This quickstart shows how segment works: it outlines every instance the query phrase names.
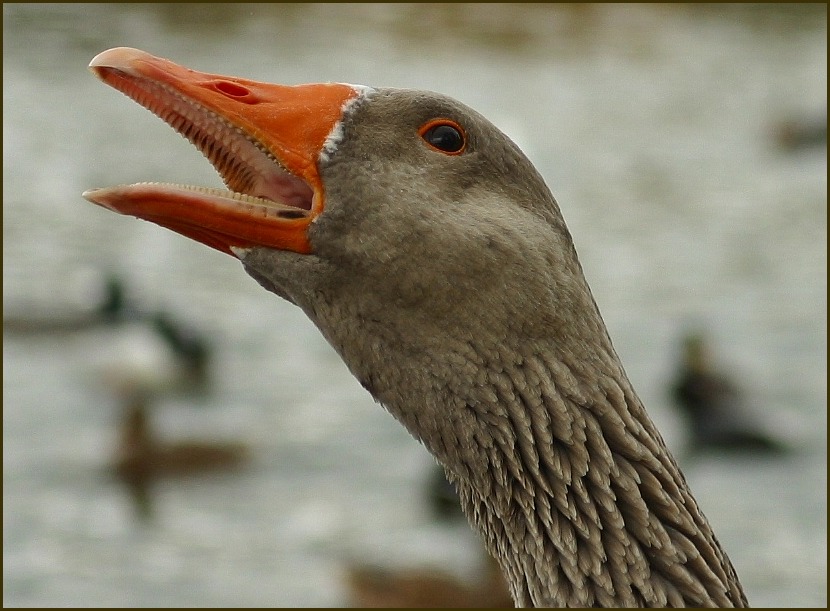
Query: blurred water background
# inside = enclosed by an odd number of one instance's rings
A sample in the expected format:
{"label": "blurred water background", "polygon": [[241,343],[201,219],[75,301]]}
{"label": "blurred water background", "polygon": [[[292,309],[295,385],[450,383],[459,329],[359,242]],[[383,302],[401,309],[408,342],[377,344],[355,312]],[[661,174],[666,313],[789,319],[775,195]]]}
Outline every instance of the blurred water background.
{"label": "blurred water background", "polygon": [[[149,309],[163,309],[208,334],[215,350],[211,391],[198,397],[164,396],[153,405],[152,420],[162,436],[240,440],[251,448],[252,462],[238,473],[154,482],[151,519],[140,519],[129,493],[109,472],[121,407],[96,376],[103,359],[114,362],[119,331],[105,328],[73,333],[23,333],[6,323],[3,346],[3,606],[343,606],[349,601],[342,572],[351,561],[406,567],[432,564],[465,577],[479,563],[478,546],[465,527],[452,530],[434,523],[422,493],[434,461],[360,386],[300,311],[261,289],[233,259],[151,224],[111,214],[82,200],[85,188],[146,180],[221,185],[208,163],[161,121],[95,79],[86,69],[92,56],[112,46],[134,46],[200,70],[283,83],[334,81],[431,89],[451,95],[476,108],[515,139],[547,179],[570,227],[587,276],[630,377],[680,460],[694,493],[728,552],[754,606],[826,606],[826,294],[826,144],[801,147],[781,137],[790,119],[826,122],[826,5],[347,5],[3,4],[3,281],[5,322],[27,317],[49,320],[93,307],[106,274],[122,277],[130,297]],[[692,324],[708,329],[719,359],[743,385],[752,408],[773,432],[797,450],[785,459],[712,455],[684,458],[685,430],[667,395],[681,335]]]}

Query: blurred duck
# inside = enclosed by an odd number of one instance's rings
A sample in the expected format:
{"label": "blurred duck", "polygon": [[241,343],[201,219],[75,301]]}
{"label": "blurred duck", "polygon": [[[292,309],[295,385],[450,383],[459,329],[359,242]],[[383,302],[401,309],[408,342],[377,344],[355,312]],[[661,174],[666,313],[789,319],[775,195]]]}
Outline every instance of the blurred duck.
{"label": "blurred duck", "polygon": [[151,424],[151,407],[161,400],[175,396],[194,398],[204,396],[211,387],[212,343],[206,334],[176,319],[170,312],[163,310],[148,311],[135,304],[129,297],[123,279],[116,275],[108,275],[90,293],[101,296],[86,309],[43,315],[3,317],[9,331],[33,336],[83,334],[83,352],[97,382],[113,397],[120,412],[116,446],[111,466],[117,477],[127,484],[141,517],[148,517],[151,512],[151,484],[158,478],[177,477],[237,469],[248,461],[248,448],[241,443],[194,440],[164,441],[155,433]]}
{"label": "blurred duck", "polygon": [[176,395],[193,399],[204,395],[210,390],[212,353],[211,343],[205,334],[179,321],[167,311],[145,312],[133,306],[124,296],[125,291],[121,282],[114,278],[108,281],[107,297],[98,310],[100,319],[108,325],[105,339],[96,338],[96,355],[93,360],[100,381],[114,397],[121,411],[113,462],[114,473],[128,486],[141,518],[151,514],[151,488],[154,481],[160,478],[192,476],[238,469],[248,461],[248,449],[243,443],[188,439],[165,442],[153,430],[151,413],[153,404]]}
{"label": "blurred duck", "polygon": [[695,452],[707,450],[738,452],[778,453],[786,451],[786,447],[766,433],[755,423],[745,409],[742,396],[736,385],[725,376],[714,370],[710,353],[703,335],[699,333],[691,333],[684,338],[681,360],[672,390],[673,399],[687,421],[690,434],[690,451]]}
{"label": "blurred duck", "polygon": [[151,422],[151,405],[176,395],[192,399],[202,396],[210,390],[212,353],[210,343],[204,335],[178,322],[168,312],[158,311],[153,313],[134,317],[133,324],[123,325],[103,352],[107,355],[98,366],[100,379],[116,399],[121,411],[113,466],[115,474],[128,486],[140,518],[146,519],[152,514],[151,491],[153,482],[160,478],[183,477],[235,470],[245,465],[249,458],[247,448],[243,443],[188,439],[165,442],[154,432]]}
{"label": "blurred duck", "polygon": [[196,440],[179,440],[173,443],[162,441],[152,430],[148,398],[139,393],[121,397],[124,401],[123,410],[113,462],[114,472],[128,487],[140,516],[147,519],[151,513],[151,485],[158,478],[192,476],[207,473],[237,470],[248,461],[248,449],[244,444]]}
{"label": "blurred duck", "polygon": [[437,569],[415,569],[396,572],[365,567],[351,567],[348,573],[348,583],[351,591],[353,607],[370,608],[511,608],[515,607],[497,563],[488,556],[487,569],[481,583],[466,583]]}
{"label": "blurred duck", "polygon": [[[504,578],[495,560],[482,547],[482,556],[484,560],[483,574],[478,582],[469,582],[436,568],[414,568],[395,571],[376,567],[352,566],[347,568],[347,584],[349,589],[351,606],[366,608],[511,608],[515,606]],[[465,520],[455,488],[445,477],[443,468],[436,466],[427,481],[426,494],[431,511],[437,520],[447,524]]]}

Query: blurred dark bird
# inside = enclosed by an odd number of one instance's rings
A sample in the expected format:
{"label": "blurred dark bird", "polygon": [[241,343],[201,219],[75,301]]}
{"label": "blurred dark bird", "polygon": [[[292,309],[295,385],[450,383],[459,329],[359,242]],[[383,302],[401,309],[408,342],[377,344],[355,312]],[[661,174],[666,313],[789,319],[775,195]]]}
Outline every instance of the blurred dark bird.
{"label": "blurred dark bird", "polygon": [[822,115],[811,118],[802,118],[782,120],[775,124],[772,129],[772,137],[779,149],[790,152],[811,148],[826,147],[827,141],[827,121],[826,112]]}
{"label": "blurred dark bird", "polygon": [[109,275],[100,281],[98,290],[90,291],[94,294],[89,304],[76,309],[43,309],[31,306],[21,307],[17,313],[4,310],[3,327],[4,333],[32,336],[57,335],[75,333],[117,324],[140,317],[140,313],[133,308],[127,301],[124,281],[116,275]]}
{"label": "blurred dark bird", "polygon": [[438,521],[451,522],[465,518],[460,505],[460,501],[454,485],[450,483],[445,474],[443,468],[436,466],[430,473],[426,487],[426,494],[431,512]]}
{"label": "blurred dark bird", "polygon": [[100,290],[89,291],[101,296],[87,307],[76,311],[29,312],[25,314],[4,316],[4,331],[26,337],[54,337],[58,339],[72,338],[81,341],[84,356],[98,382],[119,396],[147,396],[167,395],[174,392],[189,394],[203,393],[208,390],[213,349],[211,341],[206,333],[178,319],[170,312],[163,309],[147,310],[130,299],[124,280],[112,273],[100,281]]}
{"label": "blurred dark bird", "polygon": [[766,433],[753,420],[745,407],[745,401],[738,387],[725,375],[715,371],[712,358],[702,333],[691,333],[684,338],[681,359],[672,389],[672,397],[686,420],[690,434],[690,451],[695,452],[710,450],[737,452],[781,453],[786,451],[786,446]]}
{"label": "blurred dark bird", "polygon": [[60,338],[85,334],[90,343],[87,360],[92,364],[106,385],[122,394],[146,394],[167,393],[173,390],[204,391],[208,386],[212,353],[211,342],[206,334],[178,320],[170,312],[163,310],[147,311],[129,300],[124,280],[115,274],[110,274],[101,280],[97,288],[89,292],[101,296],[86,307],[75,310],[69,309],[42,311],[32,307],[22,308],[25,312],[14,314],[4,312],[4,332],[20,336],[37,337],[51,336]]}

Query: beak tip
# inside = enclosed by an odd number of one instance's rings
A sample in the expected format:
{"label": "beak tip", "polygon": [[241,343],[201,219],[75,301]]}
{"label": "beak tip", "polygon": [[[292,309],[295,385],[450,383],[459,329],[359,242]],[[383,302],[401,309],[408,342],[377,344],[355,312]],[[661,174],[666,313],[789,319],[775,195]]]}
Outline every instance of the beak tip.
{"label": "beak tip", "polygon": [[88,67],[93,71],[97,68],[122,68],[126,66],[130,63],[142,57],[150,57],[146,52],[134,48],[126,47],[115,47],[101,52],[94,57],[90,62]]}
{"label": "beak tip", "polygon": [[100,188],[86,190],[82,193],[82,197],[91,203],[117,212],[119,212],[110,206],[105,195],[106,189]]}

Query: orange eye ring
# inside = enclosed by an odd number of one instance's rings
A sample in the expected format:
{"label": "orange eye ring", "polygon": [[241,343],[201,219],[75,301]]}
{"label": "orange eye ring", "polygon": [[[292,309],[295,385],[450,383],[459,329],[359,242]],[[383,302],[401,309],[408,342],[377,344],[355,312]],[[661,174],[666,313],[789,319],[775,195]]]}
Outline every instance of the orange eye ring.
{"label": "orange eye ring", "polygon": [[421,137],[431,149],[447,155],[460,155],[465,151],[467,142],[466,134],[463,128],[456,122],[450,119],[444,118],[437,118],[429,121],[422,126],[418,132]]}

